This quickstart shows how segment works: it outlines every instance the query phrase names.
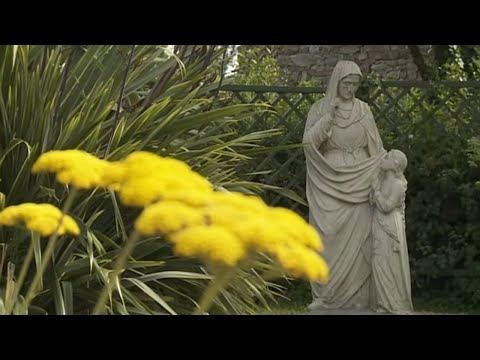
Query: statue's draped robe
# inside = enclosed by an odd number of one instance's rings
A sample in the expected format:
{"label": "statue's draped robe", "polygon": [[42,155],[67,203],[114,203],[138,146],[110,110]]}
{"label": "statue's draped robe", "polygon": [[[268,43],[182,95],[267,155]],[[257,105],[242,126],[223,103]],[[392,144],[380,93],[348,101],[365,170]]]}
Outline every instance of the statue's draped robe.
{"label": "statue's draped robe", "polygon": [[409,313],[413,311],[413,307],[411,299],[411,284],[407,245],[405,231],[405,226],[402,214],[402,203],[399,203],[391,212],[385,213],[375,207],[373,218],[372,229],[373,249],[372,268],[375,310],[384,311],[394,313]]}
{"label": "statue's draped robe", "polygon": [[373,212],[368,200],[371,182],[385,151],[372,114],[369,105],[355,98],[351,117],[345,121],[340,120],[329,129],[326,125],[326,114],[330,111],[333,95],[337,93],[338,82],[344,77],[353,73],[355,69],[335,69],[332,75],[326,97],[313,105],[309,113],[305,129],[304,137],[307,174],[306,191],[309,208],[309,221],[319,232],[325,246],[322,254],[330,267],[330,278],[326,284],[312,283],[312,294],[317,308],[329,309],[350,308],[370,308],[370,289],[372,243],[371,236],[372,216]]}

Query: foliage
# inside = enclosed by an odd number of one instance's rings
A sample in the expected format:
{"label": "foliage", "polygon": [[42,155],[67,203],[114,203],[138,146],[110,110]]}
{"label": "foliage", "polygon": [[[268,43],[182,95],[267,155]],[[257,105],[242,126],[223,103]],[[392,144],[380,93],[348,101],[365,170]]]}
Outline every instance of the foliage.
{"label": "foliage", "polygon": [[[480,284],[476,279],[480,264],[480,205],[479,201],[480,179],[479,96],[479,87],[472,82],[462,87],[434,84],[407,85],[398,87],[383,86],[377,73],[369,73],[363,80],[357,96],[361,99],[370,103],[386,148],[397,148],[405,152],[409,159],[407,174],[409,185],[407,197],[407,237],[409,245],[414,295],[422,297],[448,297],[452,304],[462,303],[464,308],[471,308],[480,305]],[[428,54],[422,53],[417,45],[408,45],[424,80],[479,80],[479,45],[433,45]],[[274,127],[282,129],[283,136],[270,138],[265,142],[272,148],[301,143],[301,132],[311,101],[306,101],[298,107],[298,111],[289,111],[300,95],[294,92],[278,93],[274,90],[260,93],[253,91],[233,95],[242,102],[248,103],[260,97],[273,106],[274,113],[265,113],[269,120],[259,119],[251,126],[258,129]],[[264,156],[257,161],[244,165],[243,171],[255,179],[271,186],[282,186],[294,191],[304,199],[305,172],[303,155],[300,149],[291,149]],[[284,196],[268,192],[263,196],[272,204],[279,204],[297,209],[307,216],[307,208]],[[265,85],[278,85],[282,82],[260,83],[246,80],[250,74],[252,79],[262,79],[259,75],[266,71],[260,66],[245,67],[249,72],[242,75],[242,84]],[[323,97],[319,88],[318,93],[308,94],[316,100]],[[294,282],[291,292],[304,285]]]}
{"label": "foliage", "polygon": [[477,45],[432,45],[426,54],[421,51],[418,45],[408,45],[413,59],[418,69],[423,80],[480,80],[480,69],[479,65],[480,59],[480,47]]}
{"label": "foliage", "polygon": [[468,152],[469,162],[470,166],[474,167],[478,167],[480,164],[480,138],[479,136],[475,136],[470,139],[469,138],[468,147]]}
{"label": "foliage", "polygon": [[282,84],[282,81],[280,73],[280,68],[275,57],[274,56],[270,47],[256,47],[240,46],[237,50],[237,64],[235,67],[233,80],[235,84],[244,85],[278,85]]}
{"label": "foliage", "polygon": [[[454,87],[438,84],[424,87],[379,87],[370,101],[373,106],[386,148],[397,148],[408,154],[409,163],[406,175],[408,180],[407,207],[406,216],[413,284],[416,295],[429,296],[448,295],[459,299],[466,304],[480,304],[480,284],[474,279],[479,267],[480,203],[477,199],[479,189],[475,185],[479,178],[480,172],[469,164],[469,140],[480,131],[478,123],[478,87]],[[470,144],[474,144],[474,140],[470,140]]]}
{"label": "foliage", "polygon": [[[315,92],[309,94],[282,92],[258,91],[258,86],[284,86],[286,82],[285,74],[281,74],[279,65],[270,47],[242,47],[238,48],[238,66],[234,75],[230,80],[235,84],[251,86],[248,91],[236,92],[221,92],[222,104],[254,104],[271,106],[271,111],[266,111],[251,118],[250,120],[234,124],[233,130],[238,134],[270,130],[275,131],[275,136],[263,139],[261,143],[262,147],[248,150],[247,154],[252,158],[238,166],[238,172],[243,174],[244,178],[252,182],[269,185],[263,187],[262,196],[267,203],[285,206],[298,211],[305,211],[304,188],[298,180],[304,177],[305,171],[303,164],[299,161],[303,156],[303,150],[298,140],[302,138],[304,116],[312,104],[323,95]],[[315,85],[314,81],[305,81],[299,85],[305,87]]]}
{"label": "foliage", "polygon": [[[248,158],[248,149],[257,148],[262,139],[271,135],[273,131],[251,132],[237,138],[231,130],[232,125],[247,119],[260,110],[257,106],[237,104],[218,108],[214,107],[219,78],[216,67],[210,65],[222,54],[213,47],[193,46],[176,46],[173,52],[166,46],[22,46],[0,46],[0,120],[3,130],[0,136],[0,186],[2,207],[29,201],[50,203],[62,207],[71,189],[55,182],[53,175],[32,175],[30,171],[33,163],[41,153],[53,149],[81,149],[109,160],[117,160],[136,150],[145,150],[185,161],[217,187],[245,191],[259,191],[260,185],[243,181],[235,172],[236,166]],[[112,263],[126,239],[138,211],[122,206],[113,192],[97,189],[90,193],[82,192],[75,201],[70,213],[80,225],[81,235],[70,243],[60,238],[55,248],[52,266],[48,266],[41,284],[43,291],[34,301],[32,308],[40,313],[73,314],[88,313],[112,267]],[[113,297],[113,313],[154,314],[169,312],[190,313],[210,276],[198,262],[176,257],[162,238],[153,237],[140,240],[129,261],[121,286],[122,297]],[[278,289],[246,270],[222,294],[212,312],[253,313],[256,305],[274,297]],[[19,229],[1,228],[0,236],[4,257],[0,270],[10,264],[21,264],[26,255],[30,234]],[[40,242],[35,247],[34,260],[37,270],[46,246]],[[36,271],[32,269],[27,273],[26,285],[30,284]]]}
{"label": "foliage", "polygon": [[[480,264],[480,213],[479,188],[480,170],[478,166],[480,150],[479,92],[480,88],[476,84],[454,85],[437,83],[399,86],[383,84],[378,76],[374,73],[366,75],[357,96],[370,104],[380,131],[386,149],[397,148],[408,154],[409,164],[406,173],[408,184],[406,217],[414,295],[423,297],[448,295],[467,306],[476,306],[480,304],[480,283],[476,279]],[[244,172],[260,174],[264,183],[271,186],[283,186],[295,191],[304,198],[305,175],[303,154],[290,150],[283,153],[279,152],[266,156],[267,160],[254,163]],[[307,103],[297,111],[288,113],[298,94],[292,92],[279,94],[274,90],[263,96],[281,100],[274,104],[277,119],[285,118],[283,136],[268,139],[268,143],[272,148],[300,143],[303,126],[309,107]],[[296,208],[299,202],[284,198],[270,198],[271,203]],[[284,110],[280,105],[285,100],[291,102]],[[307,217],[306,207],[297,207]],[[266,122],[257,121],[260,130]],[[321,98],[321,93],[314,95]]]}
{"label": "foliage", "polygon": [[[318,233],[302,218],[288,209],[267,207],[259,198],[231,192],[215,191],[212,185],[183,162],[171,158],[161,157],[149,152],[135,152],[120,161],[108,162],[78,150],[55,150],[41,155],[32,168],[33,172],[55,172],[58,181],[73,188],[66,201],[62,211],[50,204],[38,204],[26,203],[5,208],[0,214],[0,224],[6,226],[23,226],[32,232],[28,253],[23,262],[18,282],[13,281],[10,271],[1,310],[8,314],[19,305],[21,313],[27,313],[32,301],[36,296],[47,266],[52,258],[56,243],[62,235],[80,236],[80,230],[77,223],[67,214],[79,190],[90,190],[100,187],[114,190],[125,205],[143,208],[128,239],[122,246],[93,309],[92,314],[102,314],[117,290],[126,313],[119,276],[126,270],[129,258],[141,237],[163,236],[174,245],[173,251],[179,256],[200,258],[213,276],[210,284],[203,294],[193,314],[204,314],[242,268],[256,271],[261,279],[267,276],[277,276],[284,271],[296,277],[316,281],[325,281],[328,277],[328,267],[319,254],[323,249]],[[23,300],[18,296],[33,258],[36,244],[45,236],[50,236],[39,268],[33,279]],[[150,289],[149,295],[172,313],[175,312]],[[138,284],[143,284],[137,279],[126,279]]]}

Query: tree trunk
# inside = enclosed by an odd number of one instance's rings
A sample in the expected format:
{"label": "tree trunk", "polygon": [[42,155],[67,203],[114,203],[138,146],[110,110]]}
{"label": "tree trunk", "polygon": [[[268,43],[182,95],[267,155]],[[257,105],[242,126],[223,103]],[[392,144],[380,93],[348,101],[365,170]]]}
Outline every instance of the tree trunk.
{"label": "tree trunk", "polygon": [[423,55],[422,54],[418,45],[408,45],[408,49],[409,49],[413,60],[418,69],[419,73],[423,81],[433,80],[436,78],[434,69],[428,65]]}

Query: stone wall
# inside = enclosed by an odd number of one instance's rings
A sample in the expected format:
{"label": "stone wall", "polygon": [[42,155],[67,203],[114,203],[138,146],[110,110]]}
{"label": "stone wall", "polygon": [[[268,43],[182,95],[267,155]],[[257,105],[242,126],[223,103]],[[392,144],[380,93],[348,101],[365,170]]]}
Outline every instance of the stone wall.
{"label": "stone wall", "polygon": [[[384,79],[397,80],[415,80],[420,78],[417,68],[413,61],[407,45],[273,45],[274,52],[284,73],[288,74],[289,81],[293,84],[298,84],[299,81],[308,80],[315,80],[324,84],[328,79],[337,61],[341,59],[355,61],[360,67],[365,74],[372,70],[380,74]],[[422,45],[421,48],[424,52],[428,51],[428,45]]]}

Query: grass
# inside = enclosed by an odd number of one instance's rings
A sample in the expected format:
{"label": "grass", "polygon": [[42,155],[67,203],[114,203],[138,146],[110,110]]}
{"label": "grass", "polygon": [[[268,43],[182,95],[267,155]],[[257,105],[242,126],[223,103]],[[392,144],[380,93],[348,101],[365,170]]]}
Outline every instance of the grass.
{"label": "grass", "polygon": [[300,306],[296,304],[291,304],[290,306],[283,304],[285,305],[280,305],[274,306],[269,310],[264,310],[258,313],[257,315],[291,315],[306,314],[308,311],[306,307],[307,306]]}
{"label": "grass", "polygon": [[440,298],[424,298],[414,298],[413,301],[415,310],[420,313],[427,313],[459,315],[476,315],[480,314],[480,306],[467,305],[463,303],[458,299],[454,298],[448,298],[444,297]]}
{"label": "grass", "polygon": [[[286,315],[303,314],[308,313],[307,307],[311,301],[311,295],[310,284],[305,281],[296,280],[287,282],[285,281],[281,284],[287,288],[285,295],[288,298],[278,300],[277,304],[271,305],[271,309],[262,311],[257,314],[262,315]],[[458,298],[436,297],[415,297],[412,299],[414,306],[415,312],[422,314],[427,314],[480,315],[480,305],[475,306],[471,305],[467,305]]]}
{"label": "grass", "polygon": [[300,280],[290,280],[292,281],[283,280],[278,283],[286,288],[285,297],[277,300],[277,303],[271,305],[271,310],[266,309],[258,313],[258,315],[291,315],[308,313],[307,307],[311,301],[311,292],[310,285],[308,282]]}

